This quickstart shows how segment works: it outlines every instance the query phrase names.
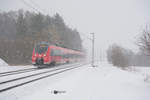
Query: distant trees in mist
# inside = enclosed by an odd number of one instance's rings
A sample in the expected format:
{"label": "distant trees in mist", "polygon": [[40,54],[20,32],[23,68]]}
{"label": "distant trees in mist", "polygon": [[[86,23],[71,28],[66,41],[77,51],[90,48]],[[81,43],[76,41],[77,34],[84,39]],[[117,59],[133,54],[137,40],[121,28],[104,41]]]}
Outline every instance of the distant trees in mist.
{"label": "distant trees in mist", "polygon": [[108,48],[107,53],[107,58],[109,63],[111,63],[116,66],[150,66],[150,25],[145,25],[147,26],[143,29],[142,34],[137,41],[137,45],[139,46],[140,52],[136,53],[132,52],[132,51],[121,47],[121,46],[114,44]]}
{"label": "distant trees in mist", "polygon": [[150,66],[150,56],[145,55],[142,51],[135,53],[132,51],[128,49],[126,49],[116,44],[114,44],[110,46],[107,50],[107,58],[108,62],[114,65],[115,66],[122,67],[124,68],[130,66]]}

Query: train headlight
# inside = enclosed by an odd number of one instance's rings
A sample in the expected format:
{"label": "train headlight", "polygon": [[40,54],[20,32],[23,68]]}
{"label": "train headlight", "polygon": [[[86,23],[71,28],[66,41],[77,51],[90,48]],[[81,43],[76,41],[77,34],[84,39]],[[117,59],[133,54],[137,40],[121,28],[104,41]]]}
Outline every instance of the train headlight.
{"label": "train headlight", "polygon": [[43,55],[46,56],[46,54]]}
{"label": "train headlight", "polygon": [[33,55],[36,56],[36,55],[37,54]]}

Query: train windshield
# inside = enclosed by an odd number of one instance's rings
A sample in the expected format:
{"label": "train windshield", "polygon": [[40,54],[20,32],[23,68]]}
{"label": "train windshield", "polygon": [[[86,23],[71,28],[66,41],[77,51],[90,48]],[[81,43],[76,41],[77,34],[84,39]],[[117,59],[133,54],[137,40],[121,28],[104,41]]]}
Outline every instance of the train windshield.
{"label": "train windshield", "polygon": [[41,53],[45,53],[47,51],[48,47],[48,45],[46,44],[38,44],[37,46],[36,44],[35,51],[35,52],[41,54]]}

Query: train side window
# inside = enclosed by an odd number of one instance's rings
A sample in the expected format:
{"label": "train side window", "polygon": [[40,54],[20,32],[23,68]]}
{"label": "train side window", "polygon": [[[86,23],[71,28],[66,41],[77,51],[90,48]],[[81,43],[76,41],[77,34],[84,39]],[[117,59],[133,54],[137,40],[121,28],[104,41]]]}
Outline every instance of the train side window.
{"label": "train side window", "polygon": [[63,57],[63,50],[60,50],[60,56]]}
{"label": "train side window", "polygon": [[61,50],[58,50],[58,56],[61,56]]}
{"label": "train side window", "polygon": [[66,57],[64,58],[68,58],[69,56],[70,55],[66,53],[64,56]]}
{"label": "train side window", "polygon": [[59,51],[60,53],[61,58],[63,53],[62,50]]}
{"label": "train side window", "polygon": [[54,52],[54,56],[57,56],[57,50],[55,48]]}
{"label": "train side window", "polygon": [[69,54],[65,53],[63,54],[64,58],[67,58],[69,56],[67,55]]}
{"label": "train side window", "polygon": [[61,50],[53,49],[51,49],[51,56],[61,56],[62,54],[61,55]]}
{"label": "train side window", "polygon": [[60,50],[55,50],[55,56],[60,56]]}
{"label": "train side window", "polygon": [[54,56],[57,56],[57,50],[55,48],[54,52]]}
{"label": "train side window", "polygon": [[51,54],[50,52],[51,56],[54,56],[54,49],[51,49]]}

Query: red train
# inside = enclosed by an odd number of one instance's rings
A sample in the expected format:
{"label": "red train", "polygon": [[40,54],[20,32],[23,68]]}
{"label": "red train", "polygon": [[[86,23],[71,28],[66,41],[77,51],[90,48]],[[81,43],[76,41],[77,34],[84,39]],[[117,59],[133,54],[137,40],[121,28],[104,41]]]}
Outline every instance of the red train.
{"label": "red train", "polygon": [[42,43],[38,43],[37,46],[36,44],[33,50],[32,57],[32,64],[37,65],[53,65],[57,63],[63,63],[76,62],[80,61],[84,58],[84,54],[82,52],[69,49],[60,47],[59,46],[51,45],[50,44],[45,42],[40,42]]}

